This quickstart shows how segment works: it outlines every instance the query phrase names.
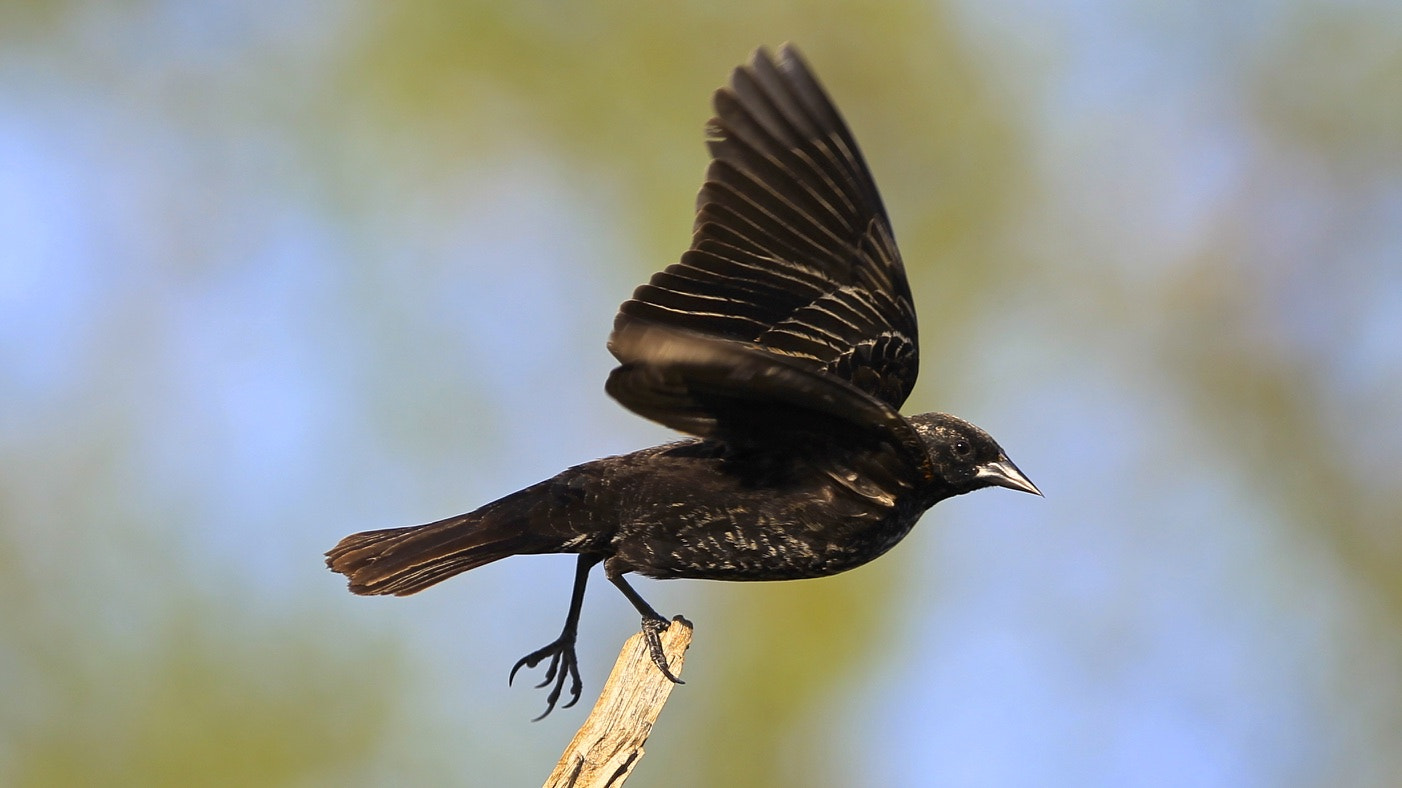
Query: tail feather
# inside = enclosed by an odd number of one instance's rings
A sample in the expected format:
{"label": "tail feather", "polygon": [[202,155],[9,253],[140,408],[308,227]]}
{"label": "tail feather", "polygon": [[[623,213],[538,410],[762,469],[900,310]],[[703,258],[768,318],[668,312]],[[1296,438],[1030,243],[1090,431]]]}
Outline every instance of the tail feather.
{"label": "tail feather", "polygon": [[362,532],[345,537],[326,554],[328,568],[348,577],[351,592],[363,595],[409,595],[454,575],[512,555],[527,553],[553,552],[560,540],[545,535],[532,534],[523,518],[499,517],[490,505],[476,512],[418,526]]}

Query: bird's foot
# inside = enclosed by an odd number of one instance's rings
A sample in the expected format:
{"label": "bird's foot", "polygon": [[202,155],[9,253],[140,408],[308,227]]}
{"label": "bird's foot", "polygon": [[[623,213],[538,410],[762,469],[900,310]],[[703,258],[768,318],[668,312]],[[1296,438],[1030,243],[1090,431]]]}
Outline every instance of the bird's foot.
{"label": "bird's foot", "polygon": [[682,684],[686,683],[671,672],[660,638],[661,633],[669,628],[670,622],[663,618],[643,617],[642,622],[642,632],[652,660],[663,675],[675,684]]}
{"label": "bird's foot", "polygon": [[532,721],[539,721],[553,711],[562,694],[567,679],[571,680],[571,698],[561,708],[569,708],[579,701],[582,689],[582,683],[578,669],[578,662],[575,651],[575,638],[573,633],[563,633],[557,640],[523,657],[513,666],[508,679],[508,685],[512,683],[517,672],[523,667],[534,669],[546,658],[551,658],[543,681],[536,688],[543,688],[553,683],[553,686],[547,697],[547,709]]}

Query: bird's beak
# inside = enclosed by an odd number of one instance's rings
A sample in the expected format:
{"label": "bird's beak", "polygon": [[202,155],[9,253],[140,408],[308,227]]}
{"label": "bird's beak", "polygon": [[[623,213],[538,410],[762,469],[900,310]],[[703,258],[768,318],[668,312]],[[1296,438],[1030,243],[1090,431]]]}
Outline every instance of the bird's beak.
{"label": "bird's beak", "polygon": [[1042,496],[1039,490],[1007,457],[1003,457],[996,461],[988,463],[979,467],[976,473],[976,478],[992,485]]}

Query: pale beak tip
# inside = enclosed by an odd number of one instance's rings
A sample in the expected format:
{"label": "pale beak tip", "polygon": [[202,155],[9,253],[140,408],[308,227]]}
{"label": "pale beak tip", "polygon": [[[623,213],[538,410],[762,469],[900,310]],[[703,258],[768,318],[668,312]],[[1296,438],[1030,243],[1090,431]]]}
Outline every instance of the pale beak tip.
{"label": "pale beak tip", "polygon": [[977,476],[992,485],[1045,497],[1033,482],[1029,479],[1009,459],[1003,458],[998,461],[989,463],[978,470]]}

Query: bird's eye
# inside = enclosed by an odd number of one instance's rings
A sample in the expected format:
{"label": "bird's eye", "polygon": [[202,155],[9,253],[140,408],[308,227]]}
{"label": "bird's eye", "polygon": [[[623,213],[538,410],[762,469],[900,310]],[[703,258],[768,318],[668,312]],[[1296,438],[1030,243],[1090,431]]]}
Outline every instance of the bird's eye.
{"label": "bird's eye", "polygon": [[967,440],[960,439],[955,442],[952,448],[955,455],[959,457],[966,457],[972,452],[972,448],[970,444]]}

